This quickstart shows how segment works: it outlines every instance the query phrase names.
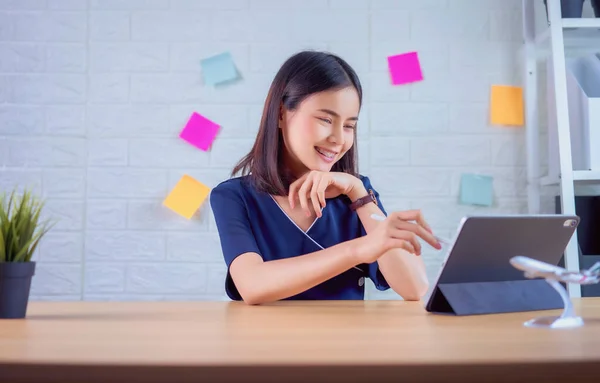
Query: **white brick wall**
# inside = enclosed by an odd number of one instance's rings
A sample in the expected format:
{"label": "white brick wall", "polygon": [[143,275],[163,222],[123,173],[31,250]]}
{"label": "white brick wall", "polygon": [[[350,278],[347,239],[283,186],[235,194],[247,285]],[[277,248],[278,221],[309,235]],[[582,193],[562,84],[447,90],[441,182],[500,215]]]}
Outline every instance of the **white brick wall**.
{"label": "white brick wall", "polygon": [[[232,165],[252,144],[266,92],[276,70],[286,57],[302,48],[327,49],[343,56],[357,69],[365,89],[365,102],[359,130],[361,173],[370,175],[389,210],[422,208],[436,231],[449,236],[464,213],[520,212],[525,210],[525,154],[523,130],[491,127],[487,122],[489,86],[494,82],[520,84],[516,53],[520,42],[520,0],[144,0],[0,0],[0,189],[7,190],[16,185],[33,187],[48,199],[46,214],[59,218],[59,224],[48,234],[35,257],[39,262],[32,293],[34,299],[104,300],[225,299],[223,287],[224,267],[214,220],[207,202],[196,219],[189,222],[160,206],[163,198],[184,172],[212,186],[226,178]],[[481,171],[495,176],[495,204],[491,209],[457,205],[458,183],[462,171]],[[231,52],[244,80],[220,89],[202,86],[199,59],[227,50]],[[176,136],[193,110],[201,113],[224,126],[209,154],[183,143]],[[386,65],[387,55],[418,49],[426,81],[401,87],[391,87]],[[430,250],[424,255],[431,279],[435,276],[443,254]],[[370,298],[397,298],[393,292],[374,293],[370,284]]]}

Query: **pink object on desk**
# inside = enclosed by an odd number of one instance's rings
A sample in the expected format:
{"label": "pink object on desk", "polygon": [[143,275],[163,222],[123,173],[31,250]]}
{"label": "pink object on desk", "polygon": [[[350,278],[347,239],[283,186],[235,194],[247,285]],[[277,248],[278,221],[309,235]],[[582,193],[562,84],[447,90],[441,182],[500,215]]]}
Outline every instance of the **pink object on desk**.
{"label": "pink object on desk", "polygon": [[180,137],[201,150],[206,151],[209,149],[217,134],[219,129],[219,125],[199,114],[194,112],[184,128],[180,133]]}
{"label": "pink object on desk", "polygon": [[393,85],[399,85],[423,80],[422,72],[417,52],[410,52],[408,53],[400,54],[388,57],[388,65]]}

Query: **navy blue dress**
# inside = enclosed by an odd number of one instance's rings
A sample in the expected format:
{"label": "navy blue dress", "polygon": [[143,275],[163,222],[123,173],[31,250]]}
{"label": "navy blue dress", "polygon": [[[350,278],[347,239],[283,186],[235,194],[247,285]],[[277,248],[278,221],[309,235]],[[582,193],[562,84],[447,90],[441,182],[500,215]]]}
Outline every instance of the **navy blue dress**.
{"label": "navy blue dress", "polygon": [[[299,256],[317,251],[366,235],[365,230],[357,214],[349,209],[350,200],[344,195],[328,200],[322,214],[306,232],[299,228],[283,210],[271,195],[257,191],[253,186],[248,176],[229,179],[222,182],[211,191],[210,202],[216,222],[227,271],[225,285],[228,296],[233,300],[242,299],[230,275],[229,268],[233,260],[238,256],[247,252],[256,252],[266,261]],[[378,290],[388,290],[389,285],[380,271],[377,262],[370,264],[361,264],[303,292],[286,299],[295,300],[364,300],[365,277],[370,278]],[[367,190],[372,188],[380,208],[385,213],[377,192],[372,187],[368,177],[360,176]]]}

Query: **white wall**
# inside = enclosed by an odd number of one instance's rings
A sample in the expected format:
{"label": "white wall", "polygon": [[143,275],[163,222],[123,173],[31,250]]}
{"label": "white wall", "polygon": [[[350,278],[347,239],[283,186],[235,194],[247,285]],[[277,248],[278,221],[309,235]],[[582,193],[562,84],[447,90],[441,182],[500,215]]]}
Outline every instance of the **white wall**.
{"label": "white wall", "polygon": [[[388,210],[421,208],[436,231],[449,236],[464,213],[509,213],[526,211],[524,130],[492,127],[487,123],[490,84],[520,84],[517,54],[521,39],[520,0],[219,0],[0,0],[0,189],[9,190],[15,185],[32,186],[47,199],[47,213],[61,220],[47,236],[36,258],[39,262],[32,293],[33,299],[225,299],[223,287],[224,269],[217,233],[208,204],[198,219],[189,222],[162,207],[160,203],[182,174],[188,173],[211,186],[226,178],[233,163],[250,147],[258,125],[262,101],[277,68],[287,56],[302,48],[326,49],[341,55],[357,69],[366,92],[359,133],[361,172],[370,176]],[[457,205],[458,183],[462,171],[488,173],[495,177],[495,200],[493,208],[476,208]],[[230,50],[244,80],[219,90],[202,86],[199,62],[203,57]],[[198,151],[176,137],[192,110],[221,123],[223,130],[209,153]],[[408,86],[390,86],[385,56],[418,49],[426,81]],[[432,279],[438,270],[442,254],[431,250],[424,255]],[[370,293],[369,298],[396,298],[395,293]]]}

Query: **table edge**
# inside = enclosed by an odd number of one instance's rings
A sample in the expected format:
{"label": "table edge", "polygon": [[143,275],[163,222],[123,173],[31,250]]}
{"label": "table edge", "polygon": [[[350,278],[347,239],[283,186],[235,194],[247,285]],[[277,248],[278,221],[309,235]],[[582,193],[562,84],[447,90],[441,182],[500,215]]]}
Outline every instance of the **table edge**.
{"label": "table edge", "polygon": [[0,363],[0,375],[4,380],[17,383],[34,382],[97,382],[124,381],[133,382],[140,381],[156,383],[162,382],[237,381],[242,377],[245,382],[285,381],[290,383],[311,381],[344,382],[362,382],[366,381],[397,382],[399,378],[414,382],[448,381],[459,380],[463,382],[527,381],[533,378],[551,382],[568,381],[576,375],[578,383],[598,381],[597,367],[599,362],[595,360],[575,360],[571,361],[543,361],[516,363],[498,362],[487,363],[411,364],[394,365],[382,364],[346,365],[342,364],[238,365],[204,365],[200,366],[156,365],[66,364],[22,363]]}

